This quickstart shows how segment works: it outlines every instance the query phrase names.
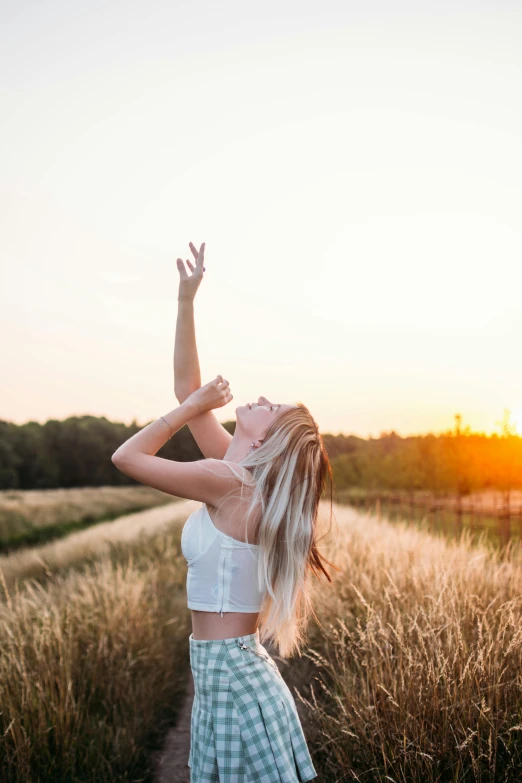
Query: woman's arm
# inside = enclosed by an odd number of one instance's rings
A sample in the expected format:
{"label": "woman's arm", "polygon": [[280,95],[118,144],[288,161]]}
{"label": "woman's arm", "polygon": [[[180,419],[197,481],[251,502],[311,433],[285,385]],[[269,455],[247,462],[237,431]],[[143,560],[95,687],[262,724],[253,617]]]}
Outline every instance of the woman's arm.
{"label": "woman's arm", "polygon": [[178,309],[174,353],[174,390],[176,396],[181,403],[190,393],[201,387],[201,377],[196,342],[194,316],[194,298],[203,277],[205,244],[202,243],[199,254],[193,243],[188,243],[195,258],[195,267],[188,259],[186,263],[193,274],[188,275],[181,257],[177,259],[177,264],[180,275],[178,297]]}
{"label": "woman's arm", "polygon": [[183,426],[203,411],[203,416],[211,413],[213,407],[221,407],[232,399],[232,394],[219,375],[215,380],[198,389],[192,394],[180,406],[146,426],[120,446],[112,456],[112,461],[119,470],[139,482],[175,496],[201,501],[216,506],[224,496],[237,485],[237,480],[220,460],[210,466],[211,460],[179,462],[155,456],[160,448]]}
{"label": "woman's arm", "polygon": [[178,297],[178,308],[175,339],[174,356],[174,392],[179,402],[183,402],[190,394],[201,386],[201,376],[196,341],[194,315],[194,301],[188,298]]}
{"label": "woman's arm", "polygon": [[[194,311],[194,298],[205,269],[203,265],[205,245],[203,242],[199,254],[194,245],[190,243],[191,250],[196,260],[195,267],[187,259],[187,264],[193,275],[188,275],[182,260],[178,257],[177,262],[180,277],[174,355],[174,391],[180,405],[193,392],[201,387],[201,376],[196,341]],[[199,448],[206,458],[223,459],[232,439],[232,435],[220,424],[212,409],[192,418],[187,424]]]}

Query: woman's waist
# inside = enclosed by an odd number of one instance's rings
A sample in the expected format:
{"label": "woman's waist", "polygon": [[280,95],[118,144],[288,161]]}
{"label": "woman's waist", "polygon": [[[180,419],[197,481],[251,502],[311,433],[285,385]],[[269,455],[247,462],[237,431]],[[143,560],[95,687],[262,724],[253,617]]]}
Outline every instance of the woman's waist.
{"label": "woman's waist", "polygon": [[200,640],[220,640],[253,633],[257,630],[259,617],[259,612],[242,612],[236,611],[224,612],[222,617],[219,612],[211,611],[197,610],[191,609],[192,620],[193,638]]}

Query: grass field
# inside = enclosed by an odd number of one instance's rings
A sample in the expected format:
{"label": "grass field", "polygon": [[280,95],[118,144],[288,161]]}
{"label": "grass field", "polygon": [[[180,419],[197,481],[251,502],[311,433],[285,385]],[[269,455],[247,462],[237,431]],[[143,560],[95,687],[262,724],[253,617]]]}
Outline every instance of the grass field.
{"label": "grass field", "polygon": [[139,550],[142,539],[147,540],[151,534],[167,529],[173,524],[181,525],[190,511],[198,506],[195,502],[175,499],[173,503],[130,514],[124,514],[114,521],[100,523],[38,547],[27,547],[16,551],[8,555],[0,555],[0,571],[9,589],[18,581],[31,578],[45,581],[50,574],[65,573],[87,561],[91,561],[103,555],[114,557],[119,553],[124,557],[129,550]]}
{"label": "grass field", "polygon": [[28,490],[0,490],[0,552],[8,553],[22,547],[39,545],[101,521],[110,521],[125,514],[173,502],[172,496],[149,487],[139,485],[128,487],[119,487],[107,486],[70,489]]}
{"label": "grass field", "polygon": [[[461,497],[461,510],[457,514],[456,505],[457,500],[455,494],[435,495],[434,493],[418,490],[411,492],[397,492],[370,490],[352,488],[338,491],[336,499],[339,503],[351,505],[359,510],[370,511],[391,521],[402,520],[418,524],[428,531],[442,532],[449,536],[459,536],[463,527],[470,532],[472,540],[479,541],[484,534],[497,545],[502,547],[511,539],[522,540],[522,491],[515,490],[510,493],[510,509],[507,515],[505,508],[505,497],[502,492],[485,491],[477,492]],[[390,495],[394,501],[390,502]]]}
{"label": "grass field", "polygon": [[[337,527],[335,541],[329,548],[330,556],[343,571],[335,576],[335,587],[318,590],[316,605],[322,628],[311,626],[308,653],[288,669],[288,678],[299,688],[309,710],[312,741],[321,779],[433,783],[445,781],[522,781],[522,554],[517,544],[500,552],[492,543],[472,544],[466,530],[458,541],[435,535],[398,522],[392,524],[347,507],[336,506]],[[313,682],[304,693],[302,682]]]}
{"label": "grass field", "polygon": [[[334,582],[316,587],[315,603],[319,624],[310,624],[308,649],[301,657],[280,661],[282,673],[303,707],[306,736],[321,781],[452,783],[522,781],[522,554],[515,544],[501,551],[486,542],[472,544],[465,531],[458,541],[337,505],[332,533],[320,544],[342,572],[332,572]],[[182,522],[196,505],[184,502],[96,526],[34,550],[14,553],[0,561],[6,588],[0,590],[0,779],[13,783],[24,781],[152,781],[151,756],[176,718],[178,701],[189,677],[188,658],[189,615],[185,594],[186,565],[178,546]]]}
{"label": "grass field", "polygon": [[10,781],[102,781],[151,779],[151,754],[159,749],[167,728],[175,722],[179,701],[189,675],[188,648],[190,620],[185,597],[185,572],[179,549],[179,524],[170,529],[131,541],[115,557],[106,553],[65,574],[52,574],[42,583],[26,579],[13,592],[6,589],[0,610],[0,698],[1,708],[0,779]]}

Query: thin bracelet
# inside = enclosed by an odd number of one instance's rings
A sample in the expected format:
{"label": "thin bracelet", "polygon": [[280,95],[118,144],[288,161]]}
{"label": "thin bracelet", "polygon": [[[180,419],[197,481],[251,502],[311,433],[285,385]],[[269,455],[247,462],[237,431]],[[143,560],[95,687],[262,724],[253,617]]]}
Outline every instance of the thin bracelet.
{"label": "thin bracelet", "polygon": [[161,419],[166,423],[169,428],[171,432],[171,434],[169,437],[169,439],[173,436],[174,432],[172,428],[169,423],[165,420],[163,416],[160,416],[160,420]]}

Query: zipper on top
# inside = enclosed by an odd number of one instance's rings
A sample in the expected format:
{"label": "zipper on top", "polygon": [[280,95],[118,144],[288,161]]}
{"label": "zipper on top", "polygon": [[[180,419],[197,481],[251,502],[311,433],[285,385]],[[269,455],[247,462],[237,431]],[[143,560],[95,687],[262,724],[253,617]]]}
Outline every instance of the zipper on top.
{"label": "zipper on top", "polygon": [[221,604],[220,615],[223,619],[224,613],[223,614],[224,599],[225,576],[226,550],[222,549],[222,554],[223,552],[222,559],[222,593]]}

